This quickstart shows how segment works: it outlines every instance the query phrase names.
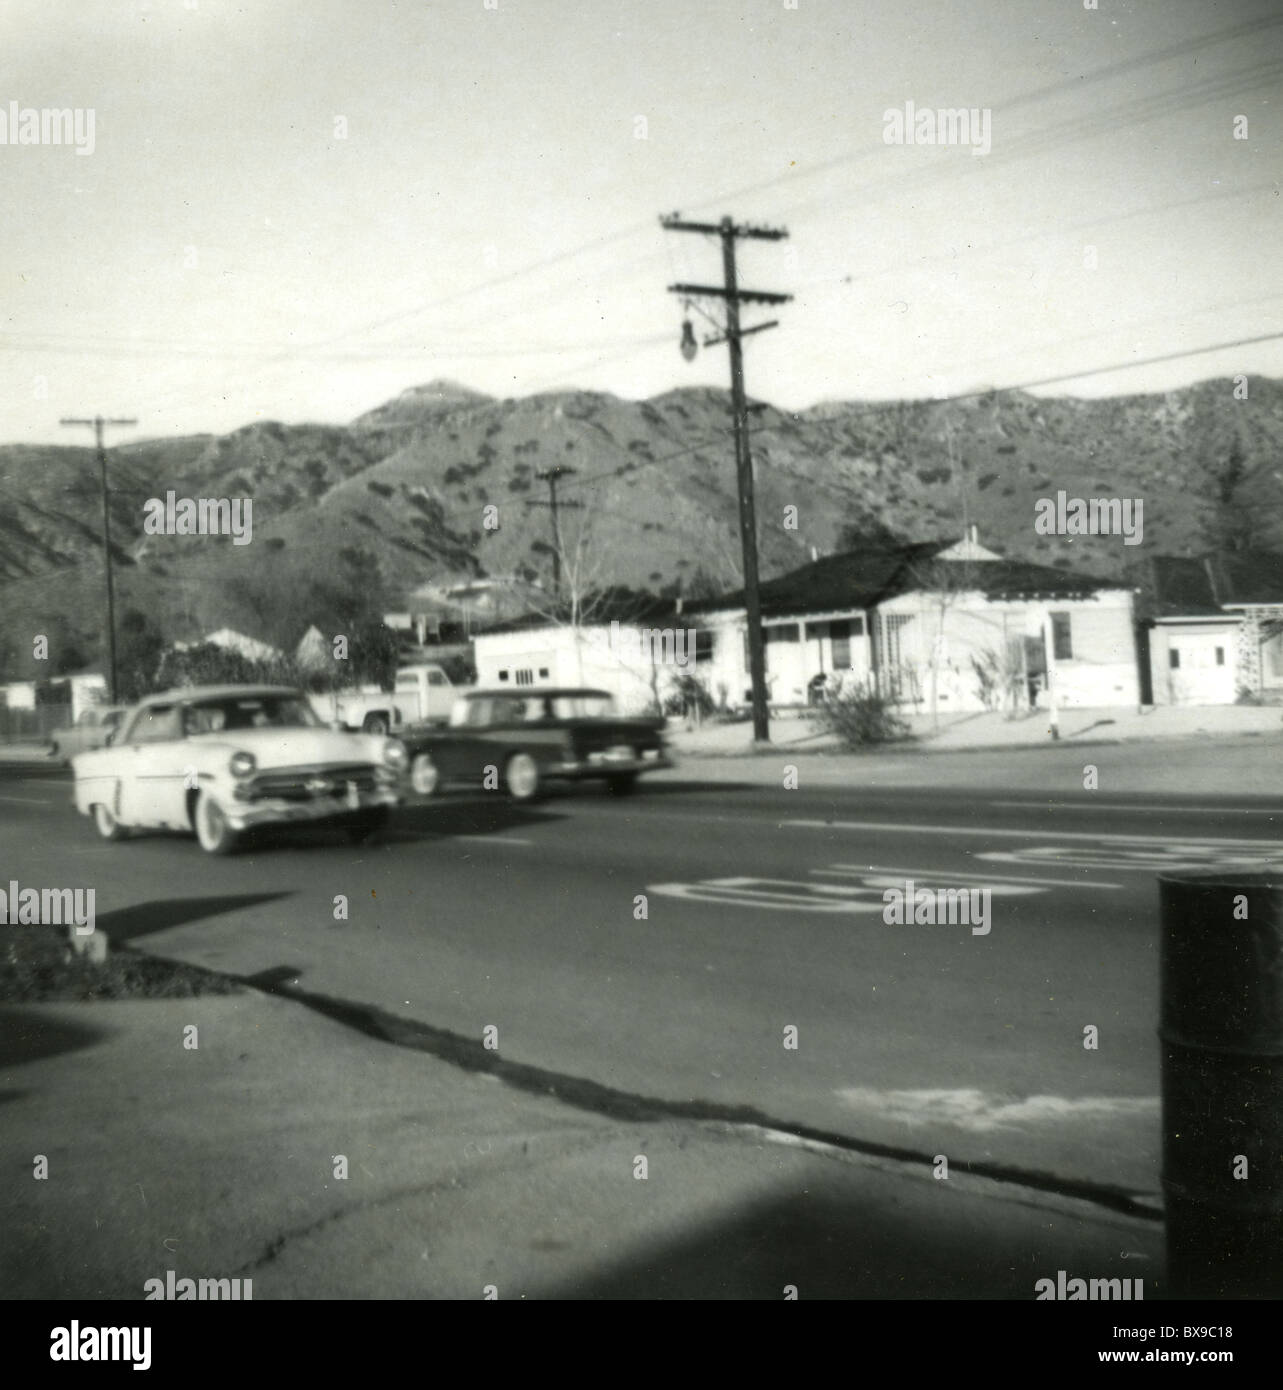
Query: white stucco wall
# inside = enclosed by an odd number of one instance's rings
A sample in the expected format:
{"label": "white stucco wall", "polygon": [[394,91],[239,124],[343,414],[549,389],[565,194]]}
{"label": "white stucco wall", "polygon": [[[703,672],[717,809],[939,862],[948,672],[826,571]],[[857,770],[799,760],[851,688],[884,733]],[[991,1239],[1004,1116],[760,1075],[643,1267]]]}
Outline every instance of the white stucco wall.
{"label": "white stucco wall", "polygon": [[[583,627],[578,633],[567,627],[550,627],[495,634],[479,634],[474,642],[479,687],[591,686],[612,692],[623,714],[642,714],[655,702],[654,676],[661,704],[682,672],[698,673],[692,654],[685,667],[677,664],[677,640],[660,642],[660,661],[652,662],[649,654],[653,643],[643,649],[641,628],[629,625]],[[707,663],[699,663],[698,674],[703,677]],[[684,655],[687,645],[684,639],[681,650]]]}

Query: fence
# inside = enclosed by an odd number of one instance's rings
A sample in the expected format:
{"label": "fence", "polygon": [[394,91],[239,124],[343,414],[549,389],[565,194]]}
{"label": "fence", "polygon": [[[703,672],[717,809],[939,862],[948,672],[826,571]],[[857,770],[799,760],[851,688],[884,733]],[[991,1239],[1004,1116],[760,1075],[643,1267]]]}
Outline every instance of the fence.
{"label": "fence", "polygon": [[71,704],[69,703],[42,705],[35,708],[11,708],[0,704],[0,743],[43,742],[55,730],[67,727],[71,724]]}

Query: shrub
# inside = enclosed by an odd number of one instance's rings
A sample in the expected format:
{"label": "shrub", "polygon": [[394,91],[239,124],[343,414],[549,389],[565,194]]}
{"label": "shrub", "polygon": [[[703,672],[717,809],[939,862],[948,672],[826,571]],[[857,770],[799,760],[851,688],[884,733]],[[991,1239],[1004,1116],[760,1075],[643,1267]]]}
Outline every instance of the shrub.
{"label": "shrub", "polygon": [[701,719],[711,716],[716,707],[712,696],[703,682],[696,675],[684,674],[676,678],[670,691],[663,700],[663,713],[670,717],[686,717],[696,712]]}
{"label": "shrub", "polygon": [[891,702],[870,683],[846,685],[828,693],[823,703],[816,707],[814,717],[825,731],[835,734],[846,748],[853,750],[903,739],[908,736],[908,726],[896,712]]}

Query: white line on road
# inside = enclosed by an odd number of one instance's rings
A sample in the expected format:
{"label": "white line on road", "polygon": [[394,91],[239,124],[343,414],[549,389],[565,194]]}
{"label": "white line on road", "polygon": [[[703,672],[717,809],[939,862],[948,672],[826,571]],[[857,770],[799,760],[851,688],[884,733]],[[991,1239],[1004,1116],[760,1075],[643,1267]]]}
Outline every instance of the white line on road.
{"label": "white line on road", "polygon": [[1126,804],[1105,802],[1091,803],[1040,801],[1000,800],[986,803],[992,806],[1018,808],[1033,808],[1046,810],[1109,811],[1144,812],[1151,814],[1181,813],[1259,815],[1273,816],[1283,814],[1280,808],[1246,808]]}
{"label": "white line on road", "polygon": [[779,827],[851,830],[958,836],[963,835],[1008,838],[1070,840],[1141,845],[1208,845],[1216,847],[1242,847],[1268,849],[1283,854],[1283,845],[1274,840],[1248,839],[1223,837],[1151,836],[1061,831],[1045,828],[1021,830],[950,825],[934,825],[804,819],[789,819],[778,822]]}
{"label": "white line on road", "polygon": [[54,804],[53,799],[49,798],[37,798],[14,796],[0,796],[0,801],[27,804],[46,805],[50,805]]}
{"label": "white line on road", "polygon": [[456,835],[442,837],[461,841],[494,844],[529,846],[534,842],[528,839],[491,835],[478,834],[476,835]]}
{"label": "white line on road", "polygon": [[831,868],[809,871],[816,874],[845,877],[857,877],[873,875],[902,875],[924,880],[971,879],[989,883],[1008,883],[1107,889],[1122,889],[1121,884],[1084,880],[1072,880],[1038,877],[985,874],[938,868],[905,868],[882,866],[836,865]]}

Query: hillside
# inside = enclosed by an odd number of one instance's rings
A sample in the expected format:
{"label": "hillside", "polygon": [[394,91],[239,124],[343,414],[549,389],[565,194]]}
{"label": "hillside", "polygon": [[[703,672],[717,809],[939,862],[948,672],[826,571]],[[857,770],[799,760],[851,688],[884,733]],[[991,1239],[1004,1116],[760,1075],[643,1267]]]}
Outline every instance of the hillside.
{"label": "hillside", "polygon": [[[139,607],[173,639],[230,624],[272,638],[271,591],[292,576],[330,582],[372,560],[391,594],[430,579],[476,574],[548,574],[551,523],[542,471],[558,464],[578,471],[559,483],[565,548],[581,550],[590,583],[737,587],[739,547],[728,393],[704,388],[676,390],[643,402],[574,390],[500,401],[448,381],[412,388],[345,427],[261,422],[225,435],[146,441],[108,451],[119,610]],[[769,577],[834,547],[844,522],[880,523],[917,540],[956,535],[974,521],[984,542],[1013,556],[1109,576],[1146,553],[1194,554],[1215,544],[1226,495],[1236,524],[1259,546],[1283,548],[1283,383],[1253,377],[1248,401],[1237,401],[1223,379],[1162,395],[1090,400],[1006,395],[954,402],[825,403],[795,414],[762,406],[752,423],[763,576]],[[9,668],[38,631],[70,633],[89,657],[96,654],[101,607],[100,506],[94,451],[81,447],[0,446],[0,652]],[[1127,547],[1116,537],[1046,538],[1033,530],[1034,503],[1060,489],[1072,496],[1127,496],[1144,500],[1144,546]],[[172,490],[180,497],[252,498],[253,543],[237,547],[224,537],[143,535],[143,502]],[[488,506],[498,507],[498,530],[483,525]],[[797,530],[783,524],[789,507],[797,508]]]}

